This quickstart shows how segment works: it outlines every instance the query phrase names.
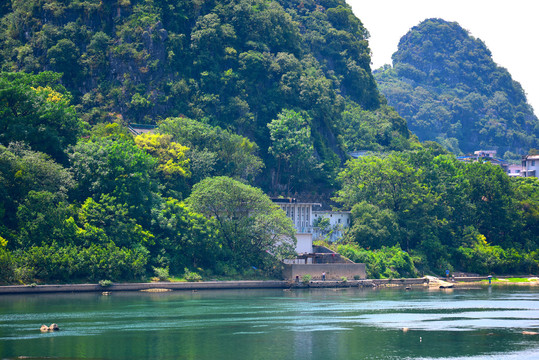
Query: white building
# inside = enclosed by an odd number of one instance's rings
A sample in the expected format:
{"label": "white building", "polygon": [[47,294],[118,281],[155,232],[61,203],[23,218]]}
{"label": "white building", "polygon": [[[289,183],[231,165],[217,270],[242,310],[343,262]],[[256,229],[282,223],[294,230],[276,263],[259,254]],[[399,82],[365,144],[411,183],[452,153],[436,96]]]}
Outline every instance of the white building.
{"label": "white building", "polygon": [[323,218],[329,219],[329,229],[326,229],[326,231],[322,231],[318,228],[314,228],[313,233],[315,239],[321,239],[328,238],[329,242],[333,242],[343,236],[345,228],[348,228],[350,225],[350,211],[319,211],[313,211],[314,221],[318,219]]}
{"label": "white building", "polygon": [[295,251],[299,254],[306,253],[313,253],[313,225],[312,227],[313,217],[312,210],[313,206],[322,206],[318,203],[298,203],[294,198],[276,198],[271,200],[280,206],[280,207],[292,221],[296,230],[296,236],[297,242]]}
{"label": "white building", "polygon": [[275,198],[271,200],[278,205],[292,221],[296,230],[296,235],[297,243],[295,251],[299,254],[313,252],[313,234],[316,239],[321,238],[325,238],[318,228],[313,227],[313,221],[318,218],[323,217],[330,219],[330,225],[331,229],[330,237],[330,241],[334,241],[341,236],[344,228],[349,226],[350,222],[350,212],[318,211],[314,209],[323,207],[320,203],[301,203],[292,198]]}
{"label": "white building", "polygon": [[521,176],[528,177],[538,177],[539,173],[539,155],[526,155],[528,156],[523,156],[522,161],[522,165]]}
{"label": "white building", "polygon": [[522,173],[522,167],[521,165],[511,164],[504,167],[504,168],[508,176],[513,177],[517,177],[522,176],[521,171]]}

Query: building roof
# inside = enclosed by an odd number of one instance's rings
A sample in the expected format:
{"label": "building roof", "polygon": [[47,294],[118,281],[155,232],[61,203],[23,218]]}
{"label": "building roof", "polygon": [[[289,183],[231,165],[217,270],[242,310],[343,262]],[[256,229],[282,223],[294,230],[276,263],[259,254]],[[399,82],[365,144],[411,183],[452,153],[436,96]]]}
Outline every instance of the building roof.
{"label": "building roof", "polygon": [[156,127],[156,125],[142,124],[129,124],[128,127],[129,131],[135,136],[142,135],[140,134],[147,133],[153,133],[153,132]]}

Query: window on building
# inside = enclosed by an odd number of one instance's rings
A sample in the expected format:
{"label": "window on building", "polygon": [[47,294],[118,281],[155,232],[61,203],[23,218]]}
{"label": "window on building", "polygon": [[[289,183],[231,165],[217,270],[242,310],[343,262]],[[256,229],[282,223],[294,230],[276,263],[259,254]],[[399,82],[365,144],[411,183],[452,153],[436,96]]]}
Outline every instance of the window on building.
{"label": "window on building", "polygon": [[535,160],[532,160],[531,162],[531,166],[535,166]]}

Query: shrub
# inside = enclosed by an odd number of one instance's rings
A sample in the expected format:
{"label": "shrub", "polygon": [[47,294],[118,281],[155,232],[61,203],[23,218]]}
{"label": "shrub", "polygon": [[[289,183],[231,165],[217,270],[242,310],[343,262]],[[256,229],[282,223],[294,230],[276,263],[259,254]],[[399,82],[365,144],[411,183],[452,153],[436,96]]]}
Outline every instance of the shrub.
{"label": "shrub", "polygon": [[399,245],[391,247],[385,247],[375,250],[365,250],[358,245],[349,243],[350,244],[342,244],[337,247],[337,252],[353,261],[357,263],[366,263],[367,278],[386,278],[413,277],[417,276],[417,271],[410,255],[401,249]]}
{"label": "shrub", "polygon": [[310,274],[306,274],[302,276],[302,280],[301,280],[303,284],[307,284],[311,281],[312,277]]}
{"label": "shrub", "polygon": [[170,277],[169,273],[169,269],[168,267],[164,268],[158,267],[154,267],[153,269],[157,279],[160,281],[168,281]]}
{"label": "shrub", "polygon": [[103,287],[108,287],[112,285],[114,283],[110,280],[100,280],[99,283],[100,286]]}
{"label": "shrub", "polygon": [[18,251],[13,254],[17,265],[15,272],[16,280],[25,283],[31,282],[35,279],[61,281],[85,280],[94,281],[101,279],[107,279],[116,280],[137,278],[144,275],[149,252],[142,246],[130,249],[117,247],[113,242],[104,245],[92,244],[86,248],[73,245],[61,246],[55,243],[50,245],[34,246],[25,251]]}
{"label": "shrub", "polygon": [[343,276],[342,275],[341,280],[344,284],[345,283],[348,281],[347,277]]}
{"label": "shrub", "polygon": [[[13,259],[9,251],[1,247],[0,248],[0,284],[9,283],[13,282],[15,278]],[[2,239],[0,236],[0,240]]]}
{"label": "shrub", "polygon": [[195,282],[202,281],[202,277],[198,273],[189,271],[189,269],[187,268],[185,268],[184,273],[184,278],[189,282]]}

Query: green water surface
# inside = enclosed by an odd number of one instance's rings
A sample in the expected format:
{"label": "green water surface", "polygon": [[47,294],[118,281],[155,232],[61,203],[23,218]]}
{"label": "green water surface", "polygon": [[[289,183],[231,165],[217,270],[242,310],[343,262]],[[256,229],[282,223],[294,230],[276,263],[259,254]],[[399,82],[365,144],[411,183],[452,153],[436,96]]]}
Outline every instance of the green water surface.
{"label": "green water surface", "polygon": [[[523,335],[521,331],[539,331],[539,290],[533,288],[503,288],[439,291],[393,289],[369,290],[353,289],[337,290],[253,290],[150,293],[113,293],[109,296],[90,294],[0,296],[0,359],[191,359],[195,360],[218,359],[491,359],[539,359],[539,335]],[[52,333],[40,333],[40,325],[58,323],[62,330]]]}

